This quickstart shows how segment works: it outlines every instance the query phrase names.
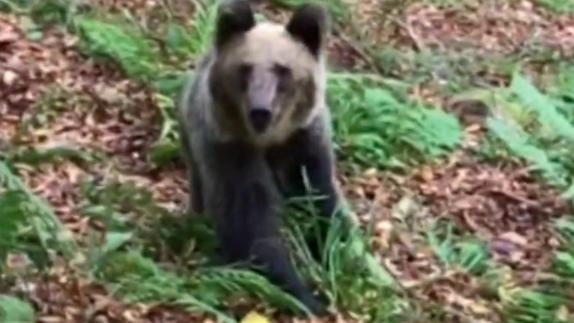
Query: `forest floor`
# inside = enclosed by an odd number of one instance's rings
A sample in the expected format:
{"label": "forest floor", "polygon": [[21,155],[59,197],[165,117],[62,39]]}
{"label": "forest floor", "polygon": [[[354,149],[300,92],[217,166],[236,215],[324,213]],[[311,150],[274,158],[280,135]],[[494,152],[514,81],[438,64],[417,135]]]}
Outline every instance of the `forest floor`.
{"label": "forest floor", "polygon": [[[340,237],[322,266],[301,269],[302,273],[327,293],[333,304],[331,318],[291,318],[282,310],[294,308],[293,302],[255,274],[211,265],[213,232],[183,215],[188,192],[185,169],[178,155],[178,142],[173,110],[183,71],[195,62],[209,44],[215,10],[214,1],[167,0],[23,1],[0,0],[0,237],[0,322],[198,322],[267,320],[289,322],[574,322],[574,21],[574,2],[568,0],[506,1],[390,0],[326,1],[335,21],[328,49],[331,72],[329,92],[342,188],[363,229],[359,237]],[[256,1],[258,12],[270,19],[285,22],[297,0]],[[372,265],[362,265],[348,253],[353,238],[365,242],[387,278],[374,277]],[[286,227],[298,252],[299,262],[306,262],[304,247],[297,245],[297,225]]]}

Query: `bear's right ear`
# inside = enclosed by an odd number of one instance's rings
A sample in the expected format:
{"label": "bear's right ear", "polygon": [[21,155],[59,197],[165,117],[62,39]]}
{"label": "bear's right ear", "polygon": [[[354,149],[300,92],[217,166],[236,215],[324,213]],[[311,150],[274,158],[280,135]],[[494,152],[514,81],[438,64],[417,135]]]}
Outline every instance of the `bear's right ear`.
{"label": "bear's right ear", "polygon": [[255,26],[256,22],[249,1],[245,0],[228,0],[221,4],[218,10],[218,14],[215,37],[215,44],[217,48],[219,48],[235,36],[246,32]]}
{"label": "bear's right ear", "polygon": [[325,44],[326,37],[329,27],[329,16],[325,6],[314,3],[316,4],[304,4],[297,9],[286,26],[287,31],[294,37],[303,43],[315,57],[318,57]]}

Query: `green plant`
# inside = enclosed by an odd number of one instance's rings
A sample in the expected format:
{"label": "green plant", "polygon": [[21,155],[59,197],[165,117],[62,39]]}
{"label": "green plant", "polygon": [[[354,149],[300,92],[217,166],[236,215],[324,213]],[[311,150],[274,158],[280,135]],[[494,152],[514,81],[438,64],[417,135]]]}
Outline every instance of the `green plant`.
{"label": "green plant", "polygon": [[406,314],[411,305],[407,300],[403,298],[394,277],[387,271],[375,257],[368,246],[367,237],[363,229],[359,227],[350,215],[349,210],[342,208],[338,216],[334,217],[330,223],[325,243],[320,247],[323,252],[318,262],[312,255],[307,244],[310,238],[317,238],[317,230],[319,225],[325,225],[312,205],[313,198],[307,196],[292,199],[286,213],[284,231],[290,246],[294,260],[302,275],[312,280],[337,308],[343,311],[354,313],[358,317],[369,322],[393,322],[398,320]]}
{"label": "green plant", "polygon": [[0,215],[1,227],[6,230],[6,240],[12,247],[21,246],[16,241],[21,233],[29,232],[43,249],[46,254],[53,252],[58,252],[70,259],[74,257],[78,252],[78,248],[70,233],[62,224],[49,205],[43,200],[31,192],[29,188],[13,173],[6,162],[0,160],[0,196],[2,208],[0,208]]}
{"label": "green plant", "polygon": [[548,289],[539,288],[535,290],[519,288],[516,288],[509,291],[507,296],[504,297],[505,315],[508,322],[517,323],[553,323],[568,322],[569,318],[560,314],[560,308],[568,303],[568,296],[556,290],[556,288]]}
{"label": "green plant", "polygon": [[574,11],[574,1],[572,0],[536,0],[536,2],[556,12],[561,13],[569,13]]}
{"label": "green plant", "polygon": [[452,150],[459,144],[461,136],[460,126],[454,117],[438,109],[430,109],[408,101],[399,99],[390,91],[368,83],[368,79],[357,76],[346,76],[332,75],[329,81],[329,104],[333,112],[333,119],[336,143],[340,156],[344,159],[362,166],[393,167],[403,167],[422,161],[442,156]]}
{"label": "green plant", "polygon": [[571,198],[574,194],[574,163],[569,152],[574,148],[574,123],[569,116],[569,111],[572,105],[554,93],[553,97],[541,92],[527,79],[516,72],[509,88],[496,91],[490,94],[484,93],[475,94],[474,98],[482,100],[493,110],[486,123],[490,135],[505,146],[513,154],[527,161],[532,168],[554,185],[565,192],[564,197]]}
{"label": "green plant", "polygon": [[136,251],[109,253],[97,267],[97,276],[102,280],[111,284],[118,294],[128,301],[160,301],[179,305],[193,311],[201,311],[215,315],[219,319],[229,323],[235,321],[223,312],[228,300],[233,296],[254,296],[277,307],[295,310],[305,310],[299,302],[269,282],[263,277],[253,272],[229,268],[204,268],[179,275],[161,268],[154,260],[145,257]]}
{"label": "green plant", "polygon": [[[568,280],[574,279],[574,218],[571,216],[567,216],[558,219],[554,225],[561,237],[563,242],[559,251],[556,251],[554,265],[555,271],[560,275]],[[572,284],[573,288],[574,284]]]}
{"label": "green plant", "polygon": [[[43,247],[41,240],[39,241],[33,225],[27,215],[26,205],[29,201],[26,195],[20,191],[6,191],[0,195],[0,233],[2,240],[0,243],[0,259],[5,259],[11,253],[22,253],[31,258],[33,262],[40,265],[48,263],[48,255],[49,247],[47,241]],[[4,266],[3,261],[0,268]],[[42,230],[42,228],[37,229]]]}
{"label": "green plant", "polygon": [[86,51],[91,55],[109,58],[118,63],[121,68],[130,76],[147,80],[152,80],[160,74],[161,66],[156,58],[158,55],[157,50],[150,41],[135,32],[131,31],[125,26],[105,22],[85,17],[76,19],[76,26],[83,40],[83,45]]}
{"label": "green plant", "polygon": [[477,275],[483,274],[489,267],[489,259],[488,252],[484,243],[475,239],[462,239],[455,234],[453,224],[449,222],[445,224],[438,222],[434,222],[427,234],[427,239],[436,256],[447,266],[457,266],[472,274]]}
{"label": "green plant", "polygon": [[36,322],[35,311],[31,305],[27,302],[15,297],[7,295],[0,295],[0,323],[31,323]]}

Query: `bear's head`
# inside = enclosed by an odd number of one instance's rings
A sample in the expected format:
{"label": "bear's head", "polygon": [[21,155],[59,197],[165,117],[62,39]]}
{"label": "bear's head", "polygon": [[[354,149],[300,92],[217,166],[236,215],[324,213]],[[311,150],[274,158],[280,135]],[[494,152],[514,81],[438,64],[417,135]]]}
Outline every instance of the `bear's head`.
{"label": "bear's head", "polygon": [[252,137],[284,137],[284,133],[291,131],[309,121],[317,107],[324,105],[325,77],[324,50],[328,28],[328,16],[326,10],[320,5],[309,4],[298,7],[286,25],[264,22],[257,23],[248,1],[242,0],[224,2],[219,8],[214,43],[214,59],[210,74],[209,84],[210,90],[217,104],[223,107],[228,118],[233,116],[234,122],[240,122],[244,132]]}

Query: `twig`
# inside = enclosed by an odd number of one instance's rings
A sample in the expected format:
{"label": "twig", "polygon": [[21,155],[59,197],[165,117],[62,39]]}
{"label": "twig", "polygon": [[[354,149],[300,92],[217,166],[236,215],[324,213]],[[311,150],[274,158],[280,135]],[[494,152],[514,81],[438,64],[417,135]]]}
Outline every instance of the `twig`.
{"label": "twig", "polygon": [[378,73],[382,73],[382,70],[376,62],[368,52],[367,54],[367,50],[363,48],[352,39],[343,32],[340,27],[336,25],[333,29],[334,34],[339,38],[355,52],[359,57],[362,60],[374,71]]}
{"label": "twig", "polygon": [[519,202],[529,206],[534,207],[540,206],[539,204],[533,201],[515,194],[514,193],[499,189],[493,188],[484,190],[487,193],[498,194],[506,197],[517,202]]}
{"label": "twig", "polygon": [[401,21],[400,19],[396,18],[392,18],[392,21],[401,27],[406,30],[407,33],[415,45],[416,49],[420,52],[424,51],[425,49],[424,43],[422,42],[420,38],[414,31],[410,25]]}
{"label": "twig", "polygon": [[417,289],[423,288],[436,282],[441,281],[447,279],[449,279],[457,274],[459,274],[459,272],[455,271],[446,271],[448,272],[436,274],[429,277],[412,283],[404,287],[409,291]]}

